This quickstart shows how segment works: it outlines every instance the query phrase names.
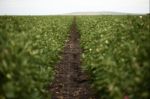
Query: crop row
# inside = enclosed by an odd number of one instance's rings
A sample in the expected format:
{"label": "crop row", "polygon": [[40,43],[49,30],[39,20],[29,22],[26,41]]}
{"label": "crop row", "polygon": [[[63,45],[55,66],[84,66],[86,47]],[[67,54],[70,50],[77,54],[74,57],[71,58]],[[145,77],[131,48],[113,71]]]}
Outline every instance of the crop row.
{"label": "crop row", "polygon": [[35,16],[37,17],[31,16],[33,17],[27,16],[29,17],[23,16],[2,16],[4,17],[0,17],[0,99],[47,99],[49,96],[47,89],[53,78],[53,67],[59,59],[59,55],[58,54],[63,47],[68,35],[68,31],[71,23],[72,18],[63,16],[64,17],[54,16],[50,16],[52,17],[46,16],[41,17]]}
{"label": "crop row", "polygon": [[83,64],[83,68],[89,72],[91,76],[91,82],[93,87],[97,89],[97,92],[101,99],[124,99],[122,98],[129,99],[148,99],[150,96],[149,92],[150,88],[149,83],[150,85],[150,60],[149,62],[150,56],[150,38],[149,40],[150,34],[150,26],[149,21],[150,23],[149,16],[143,16],[78,16],[77,21],[78,26],[81,36],[81,45],[84,50],[82,56]]}

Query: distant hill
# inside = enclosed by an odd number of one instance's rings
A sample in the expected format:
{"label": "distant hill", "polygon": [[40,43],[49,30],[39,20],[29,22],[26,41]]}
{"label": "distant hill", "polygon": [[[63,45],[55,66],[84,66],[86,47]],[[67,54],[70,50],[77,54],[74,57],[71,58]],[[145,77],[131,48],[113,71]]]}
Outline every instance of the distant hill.
{"label": "distant hill", "polygon": [[117,12],[104,11],[102,12],[75,12],[63,14],[66,15],[144,15],[140,13],[131,13]]}

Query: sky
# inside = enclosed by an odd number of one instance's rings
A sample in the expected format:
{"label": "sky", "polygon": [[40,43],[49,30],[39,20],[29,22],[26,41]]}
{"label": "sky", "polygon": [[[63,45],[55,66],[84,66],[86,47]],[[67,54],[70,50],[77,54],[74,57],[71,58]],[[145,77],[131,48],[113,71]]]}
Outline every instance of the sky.
{"label": "sky", "polygon": [[60,14],[74,12],[93,12],[108,11],[119,12],[138,13],[149,13],[149,0],[0,0],[0,15],[43,15],[56,14]]}

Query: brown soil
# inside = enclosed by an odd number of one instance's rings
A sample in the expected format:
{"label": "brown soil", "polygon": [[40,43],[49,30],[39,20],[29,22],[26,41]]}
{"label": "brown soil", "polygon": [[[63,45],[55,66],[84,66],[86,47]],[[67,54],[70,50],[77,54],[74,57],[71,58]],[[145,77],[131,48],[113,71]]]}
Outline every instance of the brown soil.
{"label": "brown soil", "polygon": [[77,30],[76,23],[76,18],[74,18],[70,31],[70,34],[68,42],[65,44],[64,51],[62,54],[62,58],[58,64],[58,65],[55,66],[55,73],[56,73],[54,82],[52,84],[50,87],[50,90],[52,94],[52,99],[95,99],[93,93],[92,89],[90,88],[89,81],[89,77],[86,73],[82,71],[80,66],[81,62],[80,55],[81,57],[81,51],[79,37],[80,39],[80,36]]}

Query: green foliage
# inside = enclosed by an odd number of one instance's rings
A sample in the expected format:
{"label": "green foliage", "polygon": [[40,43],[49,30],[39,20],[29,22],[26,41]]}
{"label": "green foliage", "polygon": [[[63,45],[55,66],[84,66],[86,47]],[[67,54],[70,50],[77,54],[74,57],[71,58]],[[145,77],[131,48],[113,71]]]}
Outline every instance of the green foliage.
{"label": "green foliage", "polygon": [[131,99],[146,99],[150,98],[149,89],[150,91],[150,60],[149,62],[150,56],[150,21],[149,16],[144,15],[146,16],[79,16],[77,19],[78,27],[81,34],[81,46],[83,47],[84,51],[82,55],[83,63],[83,68],[85,68],[91,75],[92,86],[96,88],[98,92],[101,97],[101,99],[123,99],[123,97],[127,96]]}
{"label": "green foliage", "polygon": [[58,54],[63,47],[68,35],[67,33],[69,29],[71,22],[72,18],[70,17],[49,16],[37,17],[39,16],[33,17],[28,17],[22,16],[24,17],[8,16],[2,16],[4,17],[0,17],[0,99],[46,99],[50,96],[47,89],[53,78],[53,67],[56,63],[59,58]]}

